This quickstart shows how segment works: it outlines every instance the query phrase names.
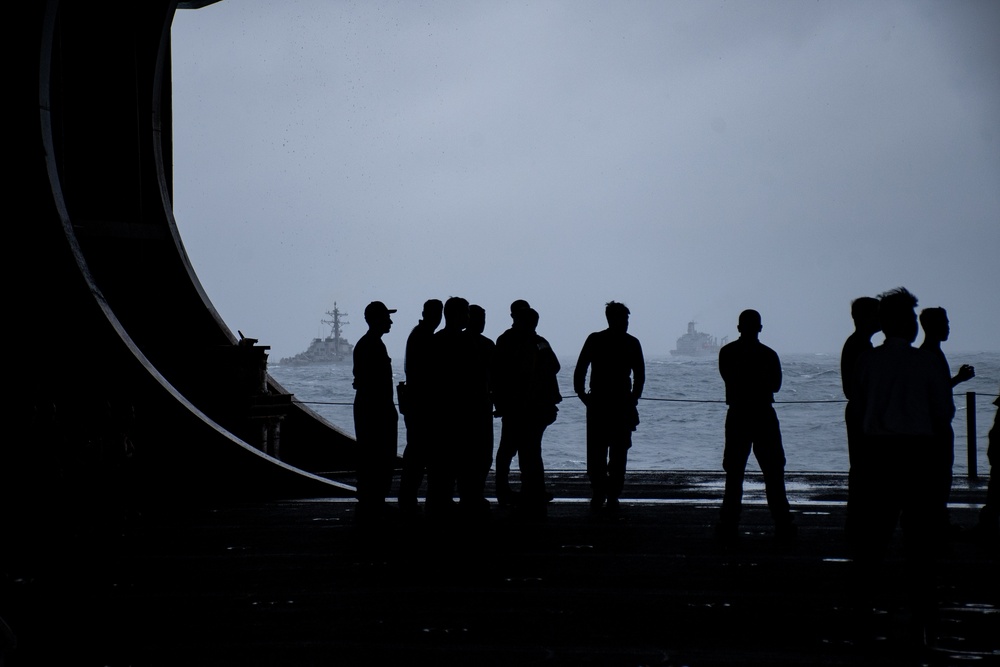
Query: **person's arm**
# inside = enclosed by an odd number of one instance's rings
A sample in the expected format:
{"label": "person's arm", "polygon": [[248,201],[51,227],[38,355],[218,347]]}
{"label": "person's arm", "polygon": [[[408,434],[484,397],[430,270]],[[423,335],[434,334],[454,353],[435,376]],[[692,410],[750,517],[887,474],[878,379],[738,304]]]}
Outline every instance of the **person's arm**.
{"label": "person's arm", "polygon": [[853,377],[855,369],[856,356],[853,352],[850,339],[844,343],[841,355],[841,376],[843,393],[848,400],[852,398],[853,384],[854,384]]}
{"label": "person's arm", "polygon": [[641,397],[643,392],[645,380],[645,368],[643,352],[639,341],[635,338],[635,344],[634,357],[632,365],[632,374],[633,378],[632,387],[632,399],[634,403],[638,403],[638,401]]}
{"label": "person's arm", "polygon": [[929,391],[930,403],[929,407],[933,428],[936,433],[946,433],[954,417],[955,408],[950,379],[947,374],[941,374],[938,366],[926,371],[929,379]]}
{"label": "person's arm", "polygon": [[726,347],[722,347],[719,352],[718,361],[718,366],[720,374],[724,382],[728,384],[730,375],[730,371],[729,352]]}
{"label": "person's arm", "polygon": [[780,359],[777,354],[772,351],[773,357],[773,365],[772,372],[773,374],[771,380],[772,393],[776,393],[780,390],[782,383],[782,373]]}
{"label": "person's arm", "polygon": [[575,392],[585,404],[587,402],[586,381],[587,371],[591,361],[591,349],[590,351],[591,338],[588,336],[580,353],[574,372],[574,378],[573,383]]}
{"label": "person's arm", "polygon": [[975,371],[973,366],[965,364],[960,367],[958,372],[951,380],[951,387],[953,388],[959,384],[975,377]]}

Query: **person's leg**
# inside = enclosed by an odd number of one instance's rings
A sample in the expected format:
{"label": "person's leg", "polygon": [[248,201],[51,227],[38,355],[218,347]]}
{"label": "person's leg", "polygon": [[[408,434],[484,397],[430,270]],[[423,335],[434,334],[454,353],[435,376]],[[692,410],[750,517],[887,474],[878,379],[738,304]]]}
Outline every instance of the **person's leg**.
{"label": "person's leg", "polygon": [[868,436],[865,440],[867,467],[865,486],[866,503],[859,517],[863,522],[856,559],[878,565],[884,560],[900,517],[903,493],[904,469],[907,465],[905,457],[906,445],[899,444],[898,439],[890,436]]}
{"label": "person's leg", "polygon": [[519,504],[529,506],[543,506],[548,502],[545,489],[544,468],[541,451],[541,441],[546,426],[532,416],[526,416],[522,425],[524,436],[518,455],[521,478],[521,496]]}
{"label": "person's leg", "polygon": [[501,423],[501,432],[500,441],[497,448],[495,463],[495,480],[497,499],[501,506],[512,502],[513,494],[509,482],[509,474],[512,460],[519,450],[510,417],[504,416]]}
{"label": "person's leg", "polygon": [[467,511],[478,512],[488,509],[488,502],[485,498],[485,487],[486,475],[492,461],[492,421],[489,415],[484,416],[480,414],[469,419],[466,446],[460,451],[461,459],[458,472],[458,491],[461,502]]}
{"label": "person's leg", "polygon": [[592,497],[592,506],[597,507],[602,506],[608,495],[608,444],[605,421],[603,412],[599,407],[592,405],[587,407],[586,441],[587,453],[587,473],[590,481]]}
{"label": "person's leg", "polygon": [[950,425],[946,431],[937,439],[930,455],[933,462],[933,469],[931,473],[931,483],[937,490],[937,494],[933,501],[934,520],[937,525],[937,529],[944,532],[945,536],[950,535],[951,527],[950,514],[948,508],[953,480],[954,452],[954,432]]}
{"label": "person's leg", "polygon": [[622,428],[615,435],[609,448],[608,473],[608,483],[607,494],[609,503],[618,500],[623,490],[627,464],[628,452],[631,446],[631,431],[626,428]]}
{"label": "person's leg", "polygon": [[377,495],[374,472],[376,468],[377,435],[374,431],[370,415],[357,404],[354,407],[354,418],[358,457],[357,462],[356,485],[359,509],[366,509],[373,501],[373,497]]}
{"label": "person's leg", "polygon": [[[923,636],[933,636],[936,632],[937,607],[935,591],[935,583],[940,565],[949,545],[946,509],[942,495],[944,454],[941,437],[914,437],[897,450],[896,460],[898,464],[895,469],[900,475],[899,501],[905,558],[904,571],[907,582],[905,587],[913,613],[913,630]],[[932,493],[935,485],[940,493]]]}
{"label": "person's leg", "polygon": [[845,409],[845,420],[849,459],[848,484],[845,524],[845,531],[849,544],[853,544],[856,539],[857,526],[858,520],[856,516],[864,502],[859,496],[863,488],[863,461],[862,440],[863,436],[862,425],[862,416],[860,407],[849,402]]}
{"label": "person's leg", "polygon": [[768,506],[779,534],[787,536],[792,522],[785,484],[784,471],[786,460],[781,438],[779,421],[773,408],[769,406],[760,412],[755,425],[753,436],[753,449],[763,475]]}
{"label": "person's leg", "polygon": [[407,414],[404,418],[407,440],[403,455],[403,463],[398,498],[400,507],[407,510],[415,510],[420,486],[423,481],[427,467],[426,454],[426,436],[424,432],[424,421],[418,414]]}
{"label": "person's leg", "polygon": [[727,414],[725,428],[725,444],[723,462],[723,468],[726,474],[725,490],[720,515],[720,527],[722,531],[735,533],[741,514],[743,483],[747,461],[752,447],[752,442],[745,416],[742,411],[730,408]]}
{"label": "person's leg", "polygon": [[395,411],[389,412],[379,409],[365,409],[355,405],[355,429],[358,446],[357,495],[358,501],[358,517],[365,521],[377,520],[382,516],[385,501],[391,490],[396,451],[397,424]]}
{"label": "person's leg", "polygon": [[426,508],[429,513],[439,516],[445,515],[453,509],[458,467],[458,456],[461,434],[454,429],[437,427],[433,435],[433,440],[428,443],[427,501]]}
{"label": "person's leg", "polygon": [[1000,438],[1000,432],[995,424],[990,433],[987,455],[990,466],[990,470],[987,490],[986,501],[981,509],[977,529],[983,536],[996,538],[998,534],[998,517],[1000,517],[1000,484],[997,473],[997,465],[1000,461],[995,460],[996,443]]}

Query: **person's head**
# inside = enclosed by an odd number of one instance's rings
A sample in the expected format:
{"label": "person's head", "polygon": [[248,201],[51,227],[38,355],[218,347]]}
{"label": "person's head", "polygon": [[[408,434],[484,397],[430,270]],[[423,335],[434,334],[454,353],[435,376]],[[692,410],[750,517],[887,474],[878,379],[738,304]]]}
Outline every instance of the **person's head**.
{"label": "person's head", "polygon": [[390,331],[392,323],[391,314],[397,312],[395,309],[389,309],[380,301],[372,301],[365,309],[364,314],[365,320],[368,325],[370,330],[381,335]]}
{"label": "person's head", "polygon": [[874,334],[880,330],[879,317],[879,300],[875,298],[864,296],[853,300],[851,306],[851,314],[857,330],[871,334]]}
{"label": "person's head", "polygon": [[611,301],[606,304],[605,311],[606,318],[610,329],[621,331],[627,331],[629,323],[630,310],[622,302]]}
{"label": "person's head", "polygon": [[950,327],[945,308],[935,307],[923,309],[920,314],[919,319],[920,324],[924,332],[925,339],[933,341],[942,342],[948,339],[950,332]]}
{"label": "person's head", "polygon": [[469,304],[466,299],[459,297],[451,297],[445,302],[443,310],[445,321],[445,327],[453,329],[464,329],[468,326],[469,320]]}
{"label": "person's head", "polygon": [[753,338],[757,338],[762,328],[761,317],[758,311],[752,309],[748,309],[741,312],[738,321],[738,330],[742,337]]}
{"label": "person's head", "polygon": [[422,313],[422,320],[428,325],[436,329],[441,323],[443,312],[443,302],[437,299],[431,299],[424,302]]}
{"label": "person's head", "polygon": [[510,313],[512,320],[514,320],[518,312],[530,308],[529,303],[525,300],[519,299],[512,302],[510,306]]}
{"label": "person's head", "polygon": [[473,333],[482,334],[485,328],[486,320],[486,312],[484,308],[474,304],[469,306],[469,323],[467,329]]}
{"label": "person's head", "polygon": [[918,303],[917,297],[903,287],[899,287],[883,293],[879,297],[879,318],[882,330],[886,337],[902,338],[910,343],[914,342],[918,333],[917,318],[915,310]]}
{"label": "person's head", "polygon": [[518,318],[514,323],[533,333],[536,329],[539,321],[539,313],[530,307],[518,312]]}

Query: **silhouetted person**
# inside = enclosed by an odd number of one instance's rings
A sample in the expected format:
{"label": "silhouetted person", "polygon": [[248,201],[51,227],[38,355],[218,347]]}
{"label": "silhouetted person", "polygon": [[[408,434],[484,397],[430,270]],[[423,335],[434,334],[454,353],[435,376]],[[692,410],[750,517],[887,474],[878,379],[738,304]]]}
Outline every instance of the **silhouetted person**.
{"label": "silhouetted person", "polygon": [[550,498],[545,490],[544,467],[541,451],[541,443],[545,428],[555,421],[558,410],[556,406],[561,400],[557,377],[560,365],[549,343],[536,333],[538,314],[533,308],[515,311],[513,329],[498,338],[496,349],[497,360],[494,398],[498,414],[502,417],[504,434],[515,443],[521,476],[521,488],[517,503],[518,508],[531,513],[544,512],[545,505]]}
{"label": "silhouetted person", "polygon": [[729,406],[725,424],[725,444],[723,466],[726,473],[725,490],[717,532],[721,538],[736,538],[741,511],[744,476],[749,454],[753,451],[763,474],[767,503],[776,527],[776,537],[783,539],[794,537],[795,531],[786,494],[784,478],[785,458],[778,419],[773,406],[775,392],[779,391],[782,383],[782,372],[778,355],[758,340],[762,328],[760,314],[754,310],[746,310],[740,313],[738,327],[741,337],[721,348],[719,356],[719,369],[726,386],[726,401]]}
{"label": "silhouetted person", "polygon": [[[509,483],[509,474],[512,461],[517,454],[517,446],[516,437],[512,435],[507,422],[502,420],[500,441],[497,448],[495,464],[495,483],[498,503],[502,506],[510,505],[514,502],[515,494],[512,490]],[[502,349],[507,346],[507,339],[521,335],[514,325],[519,311],[530,309],[529,303],[525,300],[518,300],[512,302],[510,308],[510,314],[513,326],[501,334],[496,341],[496,346]],[[501,417],[498,411],[495,416]]]}
{"label": "silhouetted person", "polygon": [[426,473],[428,450],[434,437],[433,392],[434,364],[433,347],[433,334],[442,321],[443,303],[437,299],[430,299],[424,303],[421,318],[407,339],[404,366],[406,381],[406,405],[404,409],[404,419],[407,436],[406,446],[404,450],[399,495],[399,508],[412,513],[417,509],[418,491]]}
{"label": "silhouetted person", "polygon": [[[605,313],[609,328],[589,335],[580,353],[574,373],[574,390],[587,408],[587,469],[592,491],[591,508],[600,508],[606,500],[609,508],[617,509],[624,482],[628,451],[632,444],[632,434],[639,422],[637,407],[645,383],[645,367],[642,349],[639,340],[627,333],[630,311],[624,304],[612,301],[606,304]],[[590,392],[586,388],[588,367],[590,371]]]}
{"label": "silhouetted person", "polygon": [[476,412],[475,387],[481,371],[477,370],[472,338],[464,331],[469,323],[469,302],[461,297],[451,297],[444,304],[445,326],[434,335],[435,383],[434,400],[435,428],[436,438],[431,450],[428,471],[428,488],[427,511],[438,517],[445,517],[453,511],[455,491],[458,487],[463,512],[470,514],[488,511],[488,504],[481,494],[477,497],[474,484],[460,483],[460,477],[466,474],[470,452],[473,448],[471,435],[471,416]]}
{"label": "silhouetted person", "polygon": [[862,447],[863,435],[862,421],[863,410],[859,402],[851,399],[856,382],[855,376],[860,358],[873,349],[871,339],[880,329],[878,312],[879,300],[872,297],[859,297],[852,302],[851,313],[856,329],[846,340],[841,355],[841,371],[843,392],[848,401],[845,411],[845,418],[850,468],[849,466],[846,528],[848,539],[852,539],[852,526],[855,522],[853,516],[860,504],[865,504],[856,497],[860,489],[855,479],[857,473],[855,460],[861,455],[857,451]]}
{"label": "silhouetted person", "polygon": [[469,388],[472,408],[469,414],[468,446],[462,461],[459,477],[459,487],[460,497],[475,498],[478,504],[484,502],[484,488],[493,460],[493,399],[492,386],[495,361],[495,343],[483,334],[486,323],[486,310],[480,306],[474,304],[469,306],[469,323],[465,333],[470,339],[472,358],[472,381]]}
{"label": "silhouetted person", "polygon": [[866,486],[862,497],[867,505],[858,512],[860,539],[855,545],[855,562],[859,569],[861,591],[868,592],[878,581],[876,567],[885,557],[894,530],[901,517],[904,531],[904,550],[914,575],[908,588],[917,598],[918,623],[931,600],[932,584],[927,566],[944,538],[939,521],[941,494],[930,492],[940,475],[941,457],[934,455],[937,442],[954,415],[950,384],[932,354],[911,346],[917,335],[916,297],[904,288],[896,288],[881,295],[879,313],[885,341],[862,358],[858,367],[855,397],[863,406],[864,443],[858,480]]}
{"label": "silhouetted person", "polygon": [[[952,377],[949,364],[940,344],[948,339],[950,332],[950,327],[945,308],[926,308],[921,311],[919,320],[924,332],[924,339],[920,348],[935,357],[939,370],[947,380],[951,388],[975,376],[974,368],[970,365],[962,365],[956,375]],[[935,455],[941,457],[935,468],[940,474],[935,487],[941,497],[939,507],[944,513],[941,517],[944,527],[950,526],[947,510],[953,479],[954,449],[954,431],[950,420],[938,438],[938,446],[935,450]],[[950,412],[954,415],[954,397],[949,395],[951,403]]]}
{"label": "silhouetted person", "polygon": [[[987,456],[990,466],[990,470],[986,502],[981,509],[978,522],[975,531],[981,540],[995,542],[1000,536],[1000,527],[998,527],[998,517],[1000,517],[1000,483],[996,474],[997,465],[1000,455],[1000,409],[995,412],[993,427],[989,430]],[[1000,399],[999,397],[992,403],[1000,408]]]}
{"label": "silhouetted person", "polygon": [[380,517],[391,486],[396,454],[398,416],[394,402],[392,367],[382,336],[390,331],[392,323],[390,315],[397,311],[388,309],[381,301],[373,301],[366,308],[364,314],[369,329],[356,343],[353,353],[353,367],[355,395],[354,408],[355,429],[358,446],[358,472],[357,477],[358,517],[362,519],[376,519]]}
{"label": "silhouetted person", "polygon": [[955,376],[951,376],[950,367],[941,347],[941,343],[948,340],[950,333],[950,325],[945,308],[935,307],[922,309],[920,316],[920,323],[925,335],[924,340],[920,347],[932,352],[938,357],[940,366],[949,379],[950,386],[953,388],[959,384],[975,377],[975,370],[973,366],[964,363]]}

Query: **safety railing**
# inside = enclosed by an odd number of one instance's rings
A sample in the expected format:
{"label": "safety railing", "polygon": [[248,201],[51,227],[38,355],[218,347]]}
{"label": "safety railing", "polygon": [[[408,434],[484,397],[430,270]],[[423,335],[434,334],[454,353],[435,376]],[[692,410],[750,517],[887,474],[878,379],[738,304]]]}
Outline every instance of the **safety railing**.
{"label": "safety railing", "polygon": [[[971,391],[965,392],[966,404],[966,432],[967,476],[970,481],[978,480],[977,423],[977,397],[982,396],[996,398],[991,394],[979,394]],[[639,400],[652,402],[724,404],[725,400],[703,399],[684,399],[649,397],[643,397]],[[847,404],[846,399],[832,399],[828,400],[815,400],[775,401],[775,404],[811,404],[834,403]],[[352,402],[342,401],[338,402],[312,401],[293,400],[294,403],[306,405],[353,406]]]}

